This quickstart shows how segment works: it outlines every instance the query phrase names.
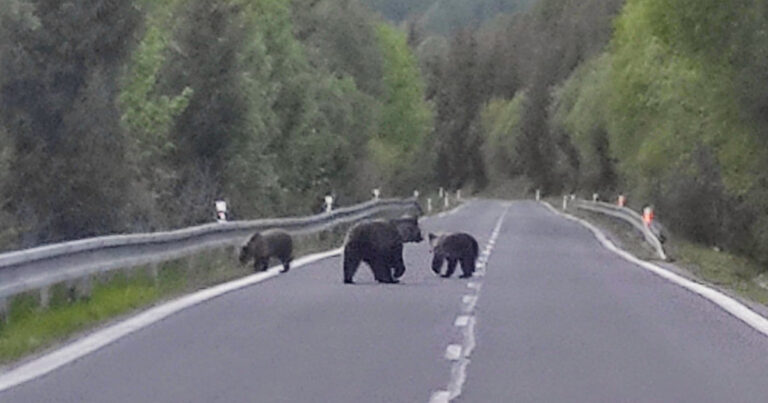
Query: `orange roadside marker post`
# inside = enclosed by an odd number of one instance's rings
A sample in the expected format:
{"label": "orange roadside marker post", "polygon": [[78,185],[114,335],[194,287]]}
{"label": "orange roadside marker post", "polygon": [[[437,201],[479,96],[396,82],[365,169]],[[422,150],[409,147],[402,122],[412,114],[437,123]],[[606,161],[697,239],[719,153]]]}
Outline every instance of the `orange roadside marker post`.
{"label": "orange roadside marker post", "polygon": [[643,210],[643,221],[646,226],[646,227],[650,227],[654,218],[654,212],[652,207],[650,206],[646,206]]}

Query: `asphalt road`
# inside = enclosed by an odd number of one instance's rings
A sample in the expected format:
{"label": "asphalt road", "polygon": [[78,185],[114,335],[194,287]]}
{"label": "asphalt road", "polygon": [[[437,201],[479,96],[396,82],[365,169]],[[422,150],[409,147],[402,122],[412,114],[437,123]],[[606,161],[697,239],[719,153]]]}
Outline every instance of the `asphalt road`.
{"label": "asphalt road", "polygon": [[[467,280],[437,278],[429,269],[430,257],[426,243],[406,246],[406,272],[401,285],[375,285],[366,266],[357,271],[357,285],[343,285],[340,257],[330,258],[295,270],[263,283],[221,296],[158,322],[47,375],[0,393],[0,402],[425,402],[451,381],[453,363],[445,359],[446,347],[466,338],[453,322],[465,307],[461,297],[472,293]],[[486,276],[471,280],[482,285],[475,311],[477,344],[466,367],[467,375],[458,402],[768,402],[768,339],[705,300],[617,257],[602,247],[587,229],[557,216],[531,201],[511,204],[488,262]],[[423,230],[460,230],[475,234],[483,249],[506,205],[496,201],[474,201],[453,215],[425,220]]]}

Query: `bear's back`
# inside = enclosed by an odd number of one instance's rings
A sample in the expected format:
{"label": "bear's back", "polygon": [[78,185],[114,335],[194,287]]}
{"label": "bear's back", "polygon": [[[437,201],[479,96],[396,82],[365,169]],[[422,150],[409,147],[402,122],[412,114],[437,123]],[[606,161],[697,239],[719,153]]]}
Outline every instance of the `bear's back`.
{"label": "bear's back", "polygon": [[359,223],[352,228],[348,234],[345,244],[350,246],[363,247],[372,247],[378,249],[388,249],[401,243],[398,231],[393,224],[385,220],[373,220]]}

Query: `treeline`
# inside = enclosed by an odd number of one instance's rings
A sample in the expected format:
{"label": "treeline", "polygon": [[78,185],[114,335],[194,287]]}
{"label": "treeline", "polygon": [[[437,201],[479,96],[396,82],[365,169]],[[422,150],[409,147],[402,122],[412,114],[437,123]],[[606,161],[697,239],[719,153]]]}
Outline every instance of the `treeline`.
{"label": "treeline", "polygon": [[115,232],[159,230],[212,221],[214,199],[227,199],[235,217],[244,218],[317,212],[322,196],[332,192],[343,205],[369,198],[371,187],[382,186],[386,195],[407,194],[430,178],[429,159],[421,158],[432,124],[432,109],[424,100],[424,88],[417,61],[406,42],[406,34],[386,24],[356,0],[89,0],[74,2],[48,0],[2,0],[0,8],[0,247],[7,249]]}
{"label": "treeline", "polygon": [[[676,233],[707,245],[728,249],[768,264],[768,77],[768,4],[762,1],[674,0],[540,0],[527,12],[497,17],[480,27],[455,31],[446,37],[413,34],[427,80],[427,95],[435,102],[437,148],[446,150],[437,156],[440,183],[447,186],[471,186],[488,189],[518,189],[529,192],[538,188],[550,193],[577,192],[588,198],[594,191],[611,198],[624,192],[637,209],[644,203],[654,204],[663,223]],[[416,24],[409,31],[423,32]]]}

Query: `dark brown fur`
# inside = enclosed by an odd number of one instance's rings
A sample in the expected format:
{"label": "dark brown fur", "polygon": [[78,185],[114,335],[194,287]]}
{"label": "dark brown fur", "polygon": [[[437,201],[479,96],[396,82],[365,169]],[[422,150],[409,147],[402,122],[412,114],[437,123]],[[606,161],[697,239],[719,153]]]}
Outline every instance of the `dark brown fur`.
{"label": "dark brown fur", "polygon": [[287,272],[290,268],[290,262],[292,261],[293,243],[291,236],[287,232],[277,229],[273,229],[255,233],[246,244],[242,246],[239,258],[241,264],[246,264],[250,259],[254,259],[254,271],[263,271],[267,269],[270,257],[274,257],[281,261],[283,268],[282,272]]}
{"label": "dark brown fur", "polygon": [[423,240],[417,218],[403,218],[394,220],[377,220],[361,222],[350,229],[345,242],[343,267],[344,283],[351,284],[355,273],[361,261],[367,263],[371,269],[376,280],[382,283],[398,283],[397,279],[403,275],[406,269],[402,258],[403,242],[419,242]]}
{"label": "dark brown fur", "polygon": [[[472,276],[475,270],[476,261],[479,253],[479,247],[475,238],[468,234],[464,233],[451,233],[438,235],[430,233],[428,237],[434,255],[432,263],[432,270],[437,274],[445,278],[452,276],[458,263],[461,263],[462,274],[460,278],[468,278]],[[441,270],[444,260],[448,262],[447,266],[447,270],[445,274],[441,274]]]}

